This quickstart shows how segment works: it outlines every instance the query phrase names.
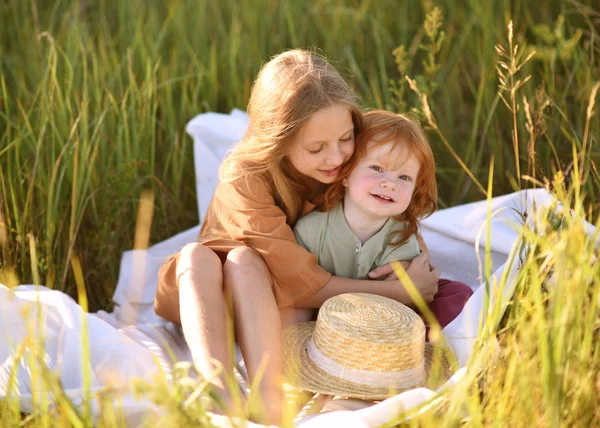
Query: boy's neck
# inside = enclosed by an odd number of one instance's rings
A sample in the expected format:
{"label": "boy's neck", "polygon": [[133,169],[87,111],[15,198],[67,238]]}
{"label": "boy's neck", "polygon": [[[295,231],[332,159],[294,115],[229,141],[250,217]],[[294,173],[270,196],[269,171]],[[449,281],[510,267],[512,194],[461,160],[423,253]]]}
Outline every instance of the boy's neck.
{"label": "boy's neck", "polygon": [[344,214],[347,224],[359,241],[363,244],[380,231],[389,218],[379,219],[373,219],[366,216],[358,209],[353,204],[349,202],[347,198],[344,198],[343,202]]}

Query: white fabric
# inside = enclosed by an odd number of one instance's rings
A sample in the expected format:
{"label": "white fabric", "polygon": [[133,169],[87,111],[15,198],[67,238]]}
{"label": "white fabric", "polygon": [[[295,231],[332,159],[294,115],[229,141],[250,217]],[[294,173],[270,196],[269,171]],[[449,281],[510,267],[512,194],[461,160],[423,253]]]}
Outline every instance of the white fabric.
{"label": "white fabric", "polygon": [[[84,370],[89,373],[92,394],[108,386],[122,387],[113,395],[122,407],[129,426],[138,426],[144,417],[151,417],[158,410],[147,400],[136,400],[126,387],[135,378],[150,379],[157,374],[167,380],[171,377],[171,355],[180,360],[192,360],[179,328],[164,322],[154,314],[152,305],[157,283],[157,272],[164,260],[188,243],[196,240],[199,230],[197,226],[153,246],[147,250],[127,251],[122,256],[120,274],[114,297],[117,306],[113,313],[86,314],[72,299],[62,293],[40,287],[20,286],[12,291],[0,285],[0,399],[9,387],[17,393],[23,410],[30,411],[33,405],[35,386],[32,379],[34,368],[26,357],[31,350],[25,344],[39,333],[45,342],[43,360],[45,365],[56,374],[62,386],[75,403],[80,403],[83,396]],[[442,331],[456,355],[461,368],[441,389],[456,385],[463,377],[480,325],[485,296],[480,266],[486,244],[485,233],[488,203],[483,201],[439,211],[422,223],[422,233],[432,253],[432,262],[442,270],[442,277],[463,281],[476,290],[459,317]],[[187,131],[194,139],[195,166],[199,216],[203,217],[217,182],[217,168],[226,151],[243,136],[248,124],[246,114],[235,109],[230,115],[209,113],[197,116],[187,125]],[[376,427],[396,417],[401,408],[406,410],[426,402],[435,403],[436,391],[419,388],[405,392],[375,405],[358,400],[334,400],[327,403],[323,410],[332,412],[306,416],[297,422],[304,427]],[[506,195],[492,200],[491,210],[495,215],[490,223],[492,259],[494,276],[508,275],[508,288],[501,293],[505,301],[510,297],[517,264],[506,263],[515,245],[519,220],[517,213],[527,209],[531,218],[534,203],[539,207],[550,203],[552,199],[543,189]],[[90,334],[90,361],[82,359],[81,333],[85,321]],[[101,409],[93,399],[91,412],[97,416]],[[243,362],[237,353],[239,366],[243,370]],[[225,420],[216,418],[215,422],[226,425]],[[248,389],[241,377],[242,389]],[[28,331],[28,326],[35,326],[33,332]]]}

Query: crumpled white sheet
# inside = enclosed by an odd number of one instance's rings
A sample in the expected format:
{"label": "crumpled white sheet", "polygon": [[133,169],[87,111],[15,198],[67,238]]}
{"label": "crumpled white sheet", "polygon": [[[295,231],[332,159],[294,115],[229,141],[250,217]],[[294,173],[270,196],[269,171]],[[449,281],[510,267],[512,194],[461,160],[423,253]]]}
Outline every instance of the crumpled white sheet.
{"label": "crumpled white sheet", "polygon": [[[27,330],[27,320],[35,319],[34,325],[45,341],[44,364],[57,374],[67,395],[79,403],[83,394],[82,369],[87,368],[91,374],[91,392],[98,392],[109,386],[123,388],[117,396],[129,426],[138,426],[144,418],[161,411],[146,399],[136,400],[126,387],[135,377],[150,380],[158,373],[170,380],[172,363],[168,349],[180,360],[191,361],[191,356],[179,329],[156,316],[153,311],[153,300],[156,288],[158,270],[165,259],[188,243],[196,240],[199,230],[197,226],[144,250],[126,251],[122,257],[119,280],[113,299],[117,305],[113,313],[87,314],[69,297],[62,293],[44,288],[24,285],[11,290],[0,284],[0,398],[5,396],[9,387],[17,394],[23,411],[32,411],[34,387],[27,358],[19,358],[20,352],[29,353],[26,340],[37,336]],[[431,251],[433,264],[441,268],[442,277],[465,282],[476,291],[459,316],[442,331],[456,355],[460,368],[439,390],[450,387],[463,379],[479,329],[484,302],[480,263],[486,244],[485,229],[489,202],[482,201],[439,211],[422,223],[422,233]],[[187,125],[187,131],[194,139],[195,167],[199,218],[203,217],[217,182],[218,164],[232,144],[241,139],[248,125],[247,114],[235,109],[231,114],[204,113],[195,118]],[[436,398],[438,391],[419,388],[395,396],[374,405],[358,400],[336,400],[327,402],[322,413],[309,415],[297,420],[297,425],[307,428],[336,426],[357,427],[376,427],[396,417],[401,408],[406,410]],[[552,197],[543,189],[518,192],[491,200],[491,212],[498,212],[491,220],[491,249],[494,275],[508,274],[507,286],[503,294],[504,301],[510,298],[518,263],[506,263],[517,242],[520,219],[518,213],[528,210],[531,219],[534,204],[540,207],[552,203]],[[81,333],[83,320],[87,322],[90,335],[90,361],[82,361]],[[100,407],[94,402],[92,406],[92,415],[99,415]],[[243,373],[243,363],[238,352],[237,360]],[[217,419],[213,422],[227,424],[225,419]]]}

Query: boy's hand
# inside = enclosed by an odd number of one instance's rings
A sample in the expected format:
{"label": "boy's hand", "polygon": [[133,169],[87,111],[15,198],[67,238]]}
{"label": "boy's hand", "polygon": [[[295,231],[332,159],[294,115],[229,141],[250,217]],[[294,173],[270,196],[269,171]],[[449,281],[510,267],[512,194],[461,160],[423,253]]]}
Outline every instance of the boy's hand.
{"label": "boy's hand", "polygon": [[[392,262],[391,262],[378,267],[369,273],[368,275],[370,279],[377,279],[382,277],[386,280],[396,280],[397,278],[392,267]],[[400,262],[405,269],[407,269],[411,262],[401,261]]]}
{"label": "boy's hand", "polygon": [[[391,271],[392,272],[385,276],[383,280],[387,281],[394,280],[398,280],[398,277],[391,266],[391,262],[387,264],[382,266],[390,266]],[[411,263],[410,261],[398,261],[399,265],[400,263],[404,269],[407,270]]]}
{"label": "boy's hand", "polygon": [[407,273],[410,277],[413,283],[422,296],[425,302],[431,302],[438,290],[438,283],[440,275],[440,271],[437,267],[430,265],[429,253],[421,253],[420,255],[413,259],[407,270]]}
{"label": "boy's hand", "polygon": [[[430,264],[429,253],[422,253],[411,261],[413,262],[402,261],[400,262],[421,294],[425,302],[431,302],[438,290],[438,283],[440,274],[440,270]],[[369,278],[374,279],[385,276],[385,280],[398,280],[390,262],[386,264],[378,267],[369,273]]]}

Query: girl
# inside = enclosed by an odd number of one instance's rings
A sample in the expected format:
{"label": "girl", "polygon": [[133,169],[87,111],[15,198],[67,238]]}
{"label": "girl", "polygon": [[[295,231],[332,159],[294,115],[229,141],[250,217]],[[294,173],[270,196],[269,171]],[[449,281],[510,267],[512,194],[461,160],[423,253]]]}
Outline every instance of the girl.
{"label": "girl", "polygon": [[[261,69],[252,89],[248,110],[250,121],[249,131],[221,166],[221,179],[203,223],[198,243],[189,244],[161,267],[155,301],[155,313],[170,321],[180,324],[199,373],[212,381],[226,403],[232,404],[226,385],[232,374],[232,352],[228,350],[227,319],[229,300],[233,312],[235,336],[240,346],[249,376],[253,380],[266,362],[259,389],[264,405],[261,422],[279,423],[282,402],[281,381],[281,326],[289,323],[295,312],[290,307],[317,308],[329,297],[346,292],[373,292],[405,302],[408,298],[399,281],[360,281],[333,276],[317,265],[315,257],[296,243],[292,228],[297,219],[313,209],[315,198],[322,194],[325,185],[333,182],[354,152],[354,135],[360,130],[362,115],[349,86],[325,59],[308,51],[292,50],[276,56]],[[424,289],[437,287],[438,275],[430,270],[425,260],[414,261],[407,270],[415,284]],[[223,366],[223,373],[214,379],[214,360]]]}
{"label": "girl", "polygon": [[[315,255],[320,266],[335,275],[358,279],[367,278],[370,271],[395,260],[404,261],[405,268],[420,252],[419,243],[416,237],[419,220],[432,214],[437,206],[437,190],[434,158],[428,142],[419,125],[403,116],[384,111],[371,111],[364,116],[363,129],[357,138],[356,152],[352,160],[344,166],[336,183],[329,187],[325,195],[324,212],[313,212],[299,220],[294,229],[297,242]],[[436,296],[423,296],[428,300],[433,299],[429,306],[443,328],[457,316],[472,293],[471,288],[462,283],[440,280]]]}

